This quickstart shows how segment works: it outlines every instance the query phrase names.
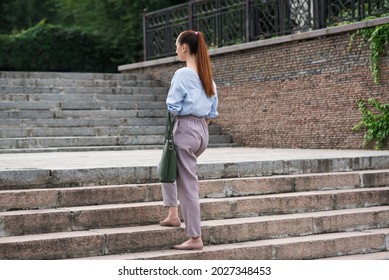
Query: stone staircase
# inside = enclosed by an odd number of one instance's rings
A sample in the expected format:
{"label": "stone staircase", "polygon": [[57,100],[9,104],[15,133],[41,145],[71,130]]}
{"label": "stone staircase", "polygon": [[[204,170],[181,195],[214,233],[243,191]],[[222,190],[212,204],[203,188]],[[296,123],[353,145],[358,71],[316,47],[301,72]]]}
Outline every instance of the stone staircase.
{"label": "stone staircase", "polygon": [[[163,142],[165,130],[166,105],[165,100],[168,89],[147,75],[78,73],[47,73],[25,72],[0,72],[0,153],[58,151],[124,150],[133,149],[153,149],[160,148]],[[210,125],[210,147],[234,146],[231,136],[222,134],[220,125]]]}
{"label": "stone staircase", "polygon": [[206,246],[203,251],[178,251],[170,249],[173,245],[186,240],[185,228],[168,228],[157,226],[158,221],[164,218],[166,213],[162,206],[160,186],[156,181],[156,166],[148,166],[84,169],[79,168],[58,170],[0,170],[0,259],[236,259],[319,259],[330,258],[389,259],[389,155],[377,156],[287,160],[273,160],[215,163],[201,163],[199,169],[203,240]]}

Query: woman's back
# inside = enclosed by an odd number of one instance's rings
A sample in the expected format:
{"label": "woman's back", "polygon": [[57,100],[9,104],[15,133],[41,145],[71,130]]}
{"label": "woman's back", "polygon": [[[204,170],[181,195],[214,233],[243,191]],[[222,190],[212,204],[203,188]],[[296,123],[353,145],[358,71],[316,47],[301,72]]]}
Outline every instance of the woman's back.
{"label": "woman's back", "polygon": [[194,115],[200,117],[216,118],[217,114],[216,107],[213,111],[213,105],[217,100],[216,87],[214,83],[214,89],[215,95],[211,97],[207,96],[200,79],[197,73],[192,69],[188,67],[184,67],[176,71],[172,79],[171,84],[166,102],[169,110],[174,114],[179,115]]}

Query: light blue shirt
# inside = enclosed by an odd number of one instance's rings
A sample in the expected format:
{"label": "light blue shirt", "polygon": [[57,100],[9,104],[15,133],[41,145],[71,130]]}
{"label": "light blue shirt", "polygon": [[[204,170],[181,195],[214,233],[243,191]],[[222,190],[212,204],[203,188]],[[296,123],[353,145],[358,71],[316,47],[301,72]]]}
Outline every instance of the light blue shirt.
{"label": "light blue shirt", "polygon": [[184,67],[176,71],[172,79],[166,102],[169,111],[174,114],[182,116],[187,115],[194,115],[199,117],[214,118],[218,116],[217,108],[218,104],[218,100],[215,83],[214,82],[215,95],[211,97],[208,97],[205,92],[199,77],[193,69],[186,67]]}

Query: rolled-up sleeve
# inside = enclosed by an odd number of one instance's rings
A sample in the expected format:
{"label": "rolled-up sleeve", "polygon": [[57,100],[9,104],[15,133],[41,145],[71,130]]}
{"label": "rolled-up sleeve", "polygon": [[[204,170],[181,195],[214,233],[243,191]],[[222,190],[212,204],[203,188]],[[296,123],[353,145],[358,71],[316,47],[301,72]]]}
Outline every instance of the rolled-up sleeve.
{"label": "rolled-up sleeve", "polygon": [[213,100],[212,104],[211,109],[207,117],[208,118],[217,118],[218,116],[219,115],[217,110],[218,106],[218,96],[216,86],[214,82],[214,87],[215,95],[213,96]]}
{"label": "rolled-up sleeve", "polygon": [[214,100],[212,105],[211,108],[211,109],[207,117],[208,118],[216,118],[218,117],[218,113],[217,109],[218,105],[218,97],[216,96],[214,96]]}
{"label": "rolled-up sleeve", "polygon": [[183,101],[185,94],[185,90],[182,86],[182,79],[181,79],[179,74],[176,72],[172,78],[166,101],[167,107],[169,111],[175,115],[178,115],[179,113],[182,109],[183,105]]}

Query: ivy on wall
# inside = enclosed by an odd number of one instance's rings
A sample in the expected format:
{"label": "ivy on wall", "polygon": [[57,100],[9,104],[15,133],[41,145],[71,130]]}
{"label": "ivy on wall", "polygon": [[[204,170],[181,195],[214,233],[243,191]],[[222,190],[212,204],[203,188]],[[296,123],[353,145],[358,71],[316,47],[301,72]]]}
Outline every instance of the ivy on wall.
{"label": "ivy on wall", "polygon": [[378,84],[380,83],[379,64],[381,56],[385,53],[389,40],[389,24],[386,24],[377,26],[374,27],[361,29],[357,31],[351,35],[350,46],[351,47],[353,40],[356,35],[360,35],[361,36],[370,43],[371,70],[375,83]]}
{"label": "ivy on wall", "polygon": [[[359,109],[362,114],[362,117],[359,123],[353,127],[353,131],[359,131],[363,129],[365,130],[364,141],[364,145],[366,146],[375,141],[375,149],[382,149],[388,141],[389,135],[389,104],[383,104],[370,97],[367,101],[366,101],[358,100],[357,103]],[[361,36],[370,43],[370,47],[371,69],[374,81],[376,84],[380,84],[380,80],[379,65],[381,56],[384,55],[389,41],[389,24],[385,24],[369,28],[361,29],[351,35],[350,48],[354,38],[357,34]]]}
{"label": "ivy on wall", "polygon": [[375,142],[375,149],[382,149],[388,141],[389,133],[389,103],[384,104],[378,103],[374,98],[370,98],[366,101],[358,100],[357,103],[360,110],[362,114],[362,118],[358,124],[354,126],[353,131],[359,131],[362,129],[366,129],[364,137],[364,146],[368,145],[373,142]]}

